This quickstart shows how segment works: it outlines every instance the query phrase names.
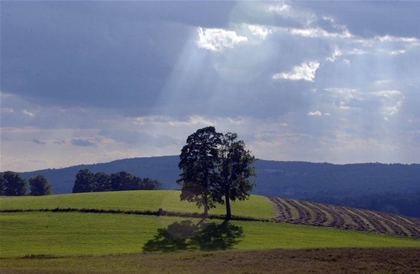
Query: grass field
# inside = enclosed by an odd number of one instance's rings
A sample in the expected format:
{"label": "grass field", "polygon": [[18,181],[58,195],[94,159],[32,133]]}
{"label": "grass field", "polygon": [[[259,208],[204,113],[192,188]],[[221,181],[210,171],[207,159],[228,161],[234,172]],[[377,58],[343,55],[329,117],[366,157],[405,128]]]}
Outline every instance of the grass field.
{"label": "grass field", "polygon": [[[384,250],[394,250],[398,247],[404,255],[399,259],[395,259],[395,265],[401,265],[420,250],[420,239],[322,227],[270,222],[230,221],[228,226],[223,226],[221,220],[207,220],[205,228],[212,228],[210,236],[203,232],[197,240],[188,239],[188,245],[180,245],[173,236],[185,229],[198,226],[199,219],[190,219],[175,217],[99,213],[63,212],[46,212],[33,211],[29,212],[0,213],[0,273],[114,273],[118,266],[118,273],[205,273],[199,271],[200,263],[214,262],[209,268],[220,273],[270,273],[262,270],[265,266],[248,265],[245,260],[247,254],[262,256],[258,262],[271,259],[273,265],[282,251],[287,253],[290,261],[293,256],[301,257],[305,250],[329,250],[320,261],[312,254],[303,265],[308,265],[308,269],[299,272],[314,273],[310,265],[322,264],[335,258],[336,261],[344,260],[347,255],[331,258],[332,247],[337,251],[343,248],[380,248]],[[84,208],[135,210],[155,210],[159,208],[170,211],[185,212],[202,212],[192,204],[179,201],[179,191],[131,191],[127,192],[94,193],[35,197],[0,198],[0,210],[25,209]],[[275,214],[272,204],[264,197],[252,196],[249,201],[233,203],[233,214],[258,218],[270,218]],[[228,257],[243,263],[241,267],[223,271],[218,268],[233,263],[224,260]],[[155,253],[143,253],[149,243],[158,244],[154,251],[163,251]],[[215,244],[209,249],[203,249],[203,240]],[[214,214],[224,214],[224,207],[210,211]],[[299,250],[295,255],[276,249]],[[169,229],[177,224],[175,234]],[[162,261],[168,262],[158,265],[153,261]],[[203,253],[197,250],[208,250]],[[378,255],[386,251],[378,251]],[[392,259],[395,254],[390,252]],[[192,268],[185,268],[188,264]]]}
{"label": "grass field", "polygon": [[[160,208],[167,211],[197,213],[202,213],[202,209],[198,209],[195,204],[179,200],[180,191],[161,190],[163,191],[137,191],[103,192],[55,195],[32,197],[4,197],[0,198],[0,209],[4,210],[13,209],[42,209],[65,208],[82,208],[105,209],[138,210],[149,210],[156,211]],[[274,217],[274,209],[271,203],[265,197],[252,195],[249,200],[245,201],[232,202],[232,215],[245,216],[256,218],[270,218]],[[210,214],[224,214],[225,210],[223,206],[219,206],[210,210]]]}
{"label": "grass field", "polygon": [[[2,247],[0,253],[0,257],[21,257],[34,255],[65,256],[94,255],[116,254],[142,252],[144,245],[156,235],[158,228],[164,228],[173,223],[181,221],[181,218],[128,215],[118,214],[66,213],[36,212],[26,212],[24,213],[6,213],[0,214],[1,230],[0,241]],[[243,236],[233,248],[239,250],[271,249],[280,248],[294,249],[299,248],[366,247],[420,247],[420,240],[372,233],[365,233],[328,228],[288,224],[237,221],[231,223],[243,229]]]}

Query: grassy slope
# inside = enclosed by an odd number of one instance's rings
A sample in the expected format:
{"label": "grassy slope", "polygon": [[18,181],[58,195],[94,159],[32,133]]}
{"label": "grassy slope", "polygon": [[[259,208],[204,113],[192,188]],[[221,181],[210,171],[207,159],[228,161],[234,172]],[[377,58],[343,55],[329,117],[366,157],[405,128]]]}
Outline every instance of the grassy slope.
{"label": "grassy slope", "polygon": [[[179,199],[180,191],[164,191],[138,191],[106,192],[55,195],[37,197],[4,197],[0,198],[0,209],[51,209],[59,207],[62,208],[84,208],[107,209],[136,210],[149,210],[156,211],[160,208],[166,211],[185,212],[202,212],[202,210],[197,208],[193,203],[189,203],[185,201],[181,202]],[[274,217],[274,209],[270,202],[263,196],[252,195],[248,201],[239,201],[232,203],[232,214],[240,216],[245,216],[257,218],[270,218]],[[211,214],[224,214],[225,210],[223,206],[218,206],[217,208],[209,210]]]}
{"label": "grassy slope", "polygon": [[[164,228],[173,223],[184,219],[178,218],[115,214],[69,213],[32,212],[22,212],[18,213],[0,213],[0,220],[0,256],[5,257],[46,254],[56,256],[96,255],[107,254],[141,252],[144,244],[155,236],[158,228]],[[420,247],[420,240],[327,228],[286,224],[255,222],[238,222],[231,222],[242,228],[244,236],[234,248],[240,250],[286,248],[356,247]],[[40,197],[29,197],[1,198],[0,203],[1,209],[12,209],[49,208],[64,207],[153,210],[161,207],[171,211],[198,212],[194,206],[186,202],[179,202],[179,192],[173,191],[133,191],[131,192],[96,193],[70,195],[63,195]],[[239,215],[268,218],[274,215],[272,205],[263,197],[253,195],[249,201],[234,204],[233,213]],[[223,214],[223,208],[211,211],[216,214]]]}
{"label": "grassy slope", "polygon": [[[1,257],[19,256],[44,254],[55,256],[96,255],[141,252],[143,245],[157,234],[157,229],[166,227],[182,218],[112,214],[68,213],[25,212],[0,214],[1,227],[0,240],[2,247],[0,253]],[[286,224],[236,221],[232,223],[243,228],[244,236],[234,248],[241,250],[285,248],[313,248],[336,247],[420,247],[420,240],[369,233],[365,233],[317,227]]]}

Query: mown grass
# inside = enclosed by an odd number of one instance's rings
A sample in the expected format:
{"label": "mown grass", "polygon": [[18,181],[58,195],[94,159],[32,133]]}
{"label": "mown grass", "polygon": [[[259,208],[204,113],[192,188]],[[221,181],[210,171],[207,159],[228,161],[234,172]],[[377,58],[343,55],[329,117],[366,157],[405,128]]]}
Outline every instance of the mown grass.
{"label": "mown grass", "polygon": [[[142,252],[144,245],[156,236],[158,228],[166,228],[171,224],[185,219],[173,217],[162,217],[118,214],[68,213],[36,212],[22,212],[18,213],[0,213],[0,241],[1,245],[0,257],[49,256],[70,256],[93,255],[120,254]],[[232,221],[231,223],[243,229],[243,236],[233,248],[239,250],[256,250],[282,248],[290,249],[303,248],[361,247],[415,247],[420,248],[420,240],[372,233],[365,233],[328,228],[266,222],[256,222]],[[192,220],[197,223],[200,220]]]}
{"label": "mown grass", "polygon": [[[0,197],[0,210],[21,209],[43,209],[66,208],[114,209],[127,210],[147,210],[156,211],[160,208],[166,211],[195,213],[202,213],[202,209],[198,209],[195,204],[184,201],[180,202],[180,191],[163,190],[161,191],[132,191],[110,192],[83,193],[75,194],[54,195],[37,197]],[[274,209],[271,203],[264,197],[256,195],[251,195],[249,200],[232,202],[232,213],[233,215],[267,219],[274,217]],[[210,210],[210,214],[225,214],[225,210],[224,206],[220,205],[215,208]]]}

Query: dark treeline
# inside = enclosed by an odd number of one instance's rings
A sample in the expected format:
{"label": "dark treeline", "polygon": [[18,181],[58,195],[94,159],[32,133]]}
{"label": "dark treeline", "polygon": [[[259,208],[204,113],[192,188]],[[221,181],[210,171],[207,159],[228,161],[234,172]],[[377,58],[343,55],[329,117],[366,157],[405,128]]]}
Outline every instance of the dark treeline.
{"label": "dark treeline", "polygon": [[[0,196],[23,196],[27,194],[27,184],[26,180],[21,177],[18,173],[11,171],[7,171],[3,172],[0,172]],[[33,196],[37,196],[48,195],[52,194],[51,185],[45,176],[39,174],[28,179],[29,183],[29,195]]]}
{"label": "dark treeline", "polygon": [[141,179],[140,177],[134,176],[129,173],[125,171],[116,172],[109,175],[103,172],[94,173],[87,169],[82,169],[77,173],[73,188],[73,193],[90,192],[116,191],[133,190],[156,190],[161,189],[161,184],[159,181],[148,178]]}

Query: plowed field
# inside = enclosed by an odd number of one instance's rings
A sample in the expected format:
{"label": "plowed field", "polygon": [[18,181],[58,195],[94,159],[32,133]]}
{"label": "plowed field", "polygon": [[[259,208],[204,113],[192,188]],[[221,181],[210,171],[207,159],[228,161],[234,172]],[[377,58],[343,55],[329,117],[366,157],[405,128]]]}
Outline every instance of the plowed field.
{"label": "plowed field", "polygon": [[274,197],[269,197],[269,200],[274,204],[276,211],[275,221],[299,224],[330,227],[363,231],[367,231],[409,237],[416,238],[420,238],[420,219],[392,214],[332,205],[328,205],[314,202],[304,201]]}

